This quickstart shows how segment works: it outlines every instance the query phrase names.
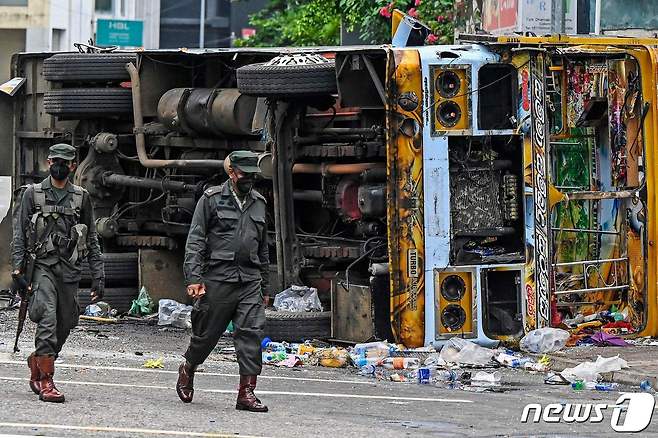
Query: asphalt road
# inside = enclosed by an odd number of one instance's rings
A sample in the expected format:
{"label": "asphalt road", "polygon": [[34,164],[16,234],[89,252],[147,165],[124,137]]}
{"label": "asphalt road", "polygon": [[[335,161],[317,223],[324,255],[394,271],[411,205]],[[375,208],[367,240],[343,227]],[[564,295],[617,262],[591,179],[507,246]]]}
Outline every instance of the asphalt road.
{"label": "asphalt road", "polygon": [[[56,368],[56,383],[68,398],[65,404],[45,404],[27,388],[28,371],[24,361],[30,350],[33,325],[29,323],[22,339],[20,353],[12,354],[15,312],[0,312],[0,382],[3,398],[0,414],[0,436],[100,437],[217,436],[237,436],[307,437],[311,436],[360,437],[440,436],[445,437],[478,436],[616,436],[610,425],[612,406],[604,411],[604,420],[599,423],[540,423],[522,424],[520,420],[524,406],[529,403],[549,404],[600,403],[614,405],[620,393],[573,390],[569,387],[550,386],[543,383],[544,375],[515,370],[503,370],[503,393],[480,393],[445,387],[379,381],[358,376],[354,370],[307,367],[288,369],[266,366],[256,393],[271,410],[265,415],[234,410],[237,382],[237,364],[221,354],[212,354],[196,378],[194,403],[187,405],[179,401],[174,389],[177,367],[189,336],[183,330],[165,330],[152,326],[129,324],[109,326],[83,325],[73,333]],[[165,369],[145,369],[144,360],[162,357]],[[658,435],[658,419],[640,435]]]}

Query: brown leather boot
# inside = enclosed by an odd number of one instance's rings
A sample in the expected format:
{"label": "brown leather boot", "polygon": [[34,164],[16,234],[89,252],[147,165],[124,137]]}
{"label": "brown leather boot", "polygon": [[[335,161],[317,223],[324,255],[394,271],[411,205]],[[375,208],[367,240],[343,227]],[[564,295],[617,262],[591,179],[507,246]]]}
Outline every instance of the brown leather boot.
{"label": "brown leather boot", "polygon": [[40,395],[40,387],[41,373],[37,365],[36,355],[33,352],[27,359],[27,363],[31,373],[29,385],[31,389],[35,394]]}
{"label": "brown leather boot", "polygon": [[53,381],[54,369],[54,364],[55,358],[52,356],[35,356],[38,367],[41,372],[40,389],[39,397],[41,401],[60,403],[65,401],[65,397],[55,386]]}
{"label": "brown leather boot", "polygon": [[192,365],[186,361],[179,366],[178,382],[177,380],[176,390],[179,397],[184,403],[188,403],[192,402],[193,398],[194,390],[193,386],[194,376],[196,369],[196,365]]}
{"label": "brown leather boot", "polygon": [[257,379],[257,375],[240,375],[240,383],[236,407],[237,410],[246,410],[252,412],[268,412],[267,406],[263,405],[253,392],[256,386]]}

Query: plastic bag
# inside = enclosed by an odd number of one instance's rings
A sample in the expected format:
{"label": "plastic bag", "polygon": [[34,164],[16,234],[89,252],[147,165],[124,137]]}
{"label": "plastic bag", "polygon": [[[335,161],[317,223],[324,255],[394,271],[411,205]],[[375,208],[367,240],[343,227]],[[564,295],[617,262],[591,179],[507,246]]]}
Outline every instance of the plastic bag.
{"label": "plastic bag", "polygon": [[521,350],[534,353],[547,353],[559,351],[561,349],[565,346],[570,336],[569,332],[561,329],[546,327],[538,329],[532,330],[521,339],[520,344]]}
{"label": "plastic bag", "polygon": [[468,340],[459,338],[452,338],[442,347],[439,357],[448,363],[454,363],[472,365],[486,365],[491,362],[494,352],[490,349],[482,347]]}
{"label": "plastic bag", "polygon": [[340,368],[345,367],[347,363],[348,353],[345,349],[333,347],[332,348],[326,349],[319,351],[318,356],[318,362],[320,366],[335,368]]}
{"label": "plastic bag", "polygon": [[584,362],[572,368],[566,368],[560,373],[563,377],[571,381],[582,380],[586,382],[595,382],[602,378],[600,374],[620,370],[628,367],[628,363],[617,355],[612,357],[606,358],[598,356],[596,362]]}
{"label": "plastic bag", "polygon": [[149,295],[145,287],[143,285],[138,295],[137,299],[132,301],[131,307],[128,313],[132,316],[137,316],[148,315],[154,312],[155,308],[155,304]]}
{"label": "plastic bag", "polygon": [[158,325],[170,325],[179,328],[191,328],[191,318],[192,306],[182,304],[170,299],[161,299],[159,302]]}
{"label": "plastic bag", "polygon": [[84,315],[89,316],[97,317],[101,317],[116,316],[116,310],[112,309],[110,305],[103,301],[98,301],[100,302],[86,306],[85,310]]}
{"label": "plastic bag", "polygon": [[306,286],[293,286],[277,294],[273,304],[277,311],[304,312],[311,312],[313,311],[322,312],[323,309],[318,296],[316,288],[310,288]]}

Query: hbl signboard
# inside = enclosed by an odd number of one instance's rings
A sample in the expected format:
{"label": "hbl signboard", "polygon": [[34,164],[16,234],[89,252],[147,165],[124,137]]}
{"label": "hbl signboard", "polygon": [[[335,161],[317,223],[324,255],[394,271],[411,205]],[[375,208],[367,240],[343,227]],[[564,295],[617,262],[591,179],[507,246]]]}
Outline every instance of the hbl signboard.
{"label": "hbl signboard", "polygon": [[143,21],[137,20],[127,20],[97,19],[96,45],[105,46],[139,47],[143,46]]}

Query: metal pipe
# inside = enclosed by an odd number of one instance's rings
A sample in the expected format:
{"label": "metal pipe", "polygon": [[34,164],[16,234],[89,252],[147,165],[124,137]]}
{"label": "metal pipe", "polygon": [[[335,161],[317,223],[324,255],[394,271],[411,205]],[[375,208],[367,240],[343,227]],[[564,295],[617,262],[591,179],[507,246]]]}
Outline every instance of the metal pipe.
{"label": "metal pipe", "polygon": [[563,267],[567,266],[586,265],[592,265],[606,263],[620,262],[627,261],[629,258],[611,258],[609,259],[586,260],[582,261],[568,262],[555,263],[551,265],[554,267]]}
{"label": "metal pipe", "polygon": [[197,186],[177,181],[169,181],[145,178],[116,174],[109,172],[103,175],[102,180],[104,185],[113,186],[123,186],[176,192],[191,192],[195,190]]}
{"label": "metal pipe", "polygon": [[141,100],[141,83],[138,70],[133,63],[127,63],[126,68],[129,73],[131,80],[134,122],[134,129],[137,154],[141,165],[147,168],[187,168],[191,167],[202,168],[223,168],[223,160],[186,160],[182,159],[174,160],[155,159],[149,158],[146,150]]}
{"label": "metal pipe", "polygon": [[293,173],[312,174],[321,174],[325,175],[330,174],[336,175],[359,174],[370,169],[385,168],[385,163],[364,163],[342,164],[337,164],[323,163],[319,164],[305,163],[298,163],[293,166]]}
{"label": "metal pipe", "polygon": [[309,134],[316,135],[370,135],[374,136],[383,134],[381,127],[374,126],[370,128],[328,128],[317,130],[312,130],[308,132]]}
{"label": "metal pipe", "polygon": [[293,199],[299,201],[322,202],[322,190],[297,190],[293,192]]}

